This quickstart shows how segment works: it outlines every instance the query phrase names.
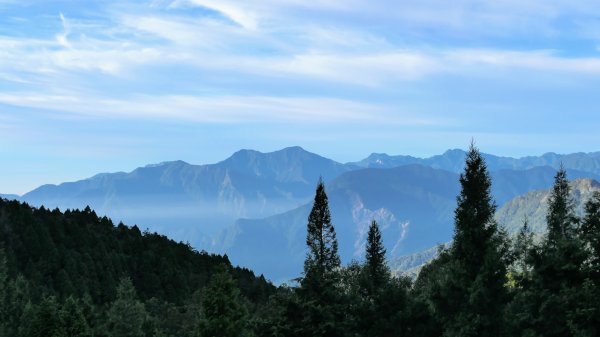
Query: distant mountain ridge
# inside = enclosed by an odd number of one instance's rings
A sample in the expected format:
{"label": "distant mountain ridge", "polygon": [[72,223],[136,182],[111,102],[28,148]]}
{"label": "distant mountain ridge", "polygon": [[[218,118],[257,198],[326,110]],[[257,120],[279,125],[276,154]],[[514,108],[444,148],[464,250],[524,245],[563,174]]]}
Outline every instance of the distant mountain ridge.
{"label": "distant mountain ridge", "polygon": [[[548,166],[558,170],[561,164],[567,169],[571,169],[579,171],[588,172],[600,175],[600,152],[563,154],[558,154],[550,152],[539,156],[528,156],[519,158],[505,157],[484,153],[483,155],[490,171],[505,169],[520,170],[543,166]],[[361,161],[349,163],[350,164],[362,167],[381,168],[386,168],[409,164],[419,164],[459,173],[464,169],[464,163],[465,151],[458,149],[448,150],[441,155],[437,155],[427,158],[421,158],[403,155],[393,156],[383,153],[374,153]]]}
{"label": "distant mountain ridge", "polygon": [[181,161],[167,162],[138,168],[128,173],[121,172],[97,175],[88,179],[56,185],[44,185],[24,195],[19,199],[37,206],[42,205],[52,208],[82,208],[89,205],[102,214],[106,214],[115,219],[137,224],[168,234],[177,239],[188,240],[196,246],[203,244],[197,237],[212,233],[242,217],[261,217],[279,213],[305,203],[310,199],[315,181],[322,177],[329,180],[349,170],[347,166],[306,151],[299,147],[292,147],[269,153],[265,153],[249,150],[240,150],[227,159],[216,164],[194,165]]}
{"label": "distant mountain ridge", "polygon": [[[196,248],[228,254],[233,262],[246,265],[274,277],[297,275],[303,258],[306,220],[317,180],[323,176],[330,196],[332,213],[340,241],[340,251],[345,260],[361,257],[367,224],[374,218],[383,226],[385,243],[392,257],[416,253],[451,239],[453,214],[458,192],[458,174],[463,170],[465,155],[463,150],[449,150],[440,155],[427,158],[374,154],[359,162],[343,164],[296,147],[290,147],[277,151],[265,153],[252,150],[241,150],[216,164],[194,165],[180,160],[148,165],[129,172],[101,173],[87,179],[55,185],[44,185],[18,198],[35,206],[83,209],[88,204],[100,214],[164,234],[176,240],[186,241]],[[562,159],[570,178],[588,178],[600,180],[600,152],[563,155],[549,153],[539,157],[508,158],[484,154],[493,180],[492,192],[499,207],[525,192],[549,188]],[[281,261],[285,258],[291,258],[284,267]]]}

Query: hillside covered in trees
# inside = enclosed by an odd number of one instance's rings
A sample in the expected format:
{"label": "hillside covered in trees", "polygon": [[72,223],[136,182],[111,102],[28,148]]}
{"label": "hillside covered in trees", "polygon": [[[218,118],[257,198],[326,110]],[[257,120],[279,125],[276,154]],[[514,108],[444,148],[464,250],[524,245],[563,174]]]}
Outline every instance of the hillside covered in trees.
{"label": "hillside covered in trees", "polygon": [[369,227],[363,261],[342,266],[336,233],[323,180],[319,182],[307,223],[306,252],[303,271],[294,285],[276,287],[245,269],[233,268],[226,257],[195,251],[188,245],[171,241],[160,235],[140,232],[137,227],[114,226],[108,218],[100,218],[91,210],[58,212],[7,201],[0,201],[1,248],[0,253],[0,336],[388,336],[598,336],[600,323],[600,193],[595,193],[586,201],[583,216],[576,216],[565,169],[557,173],[545,212],[548,231],[541,240],[534,241],[526,218],[515,240],[511,240],[494,218],[496,205],[491,195],[492,183],[484,157],[472,146],[467,154],[454,216],[453,244],[440,248],[437,258],[424,267],[416,279],[392,275],[385,259],[386,253],[379,225],[374,220]]}
{"label": "hillside covered in trees", "polygon": [[[233,285],[240,290],[245,300],[240,305],[249,309],[264,303],[275,290],[273,285],[246,269],[232,267],[227,257],[194,251],[188,244],[174,242],[161,235],[141,232],[136,226],[128,227],[121,223],[116,226],[107,217],[99,217],[90,209],[61,212],[57,210],[37,209],[18,202],[0,200],[0,336],[133,336],[154,335],[183,336],[196,329],[204,290],[209,284],[215,273],[231,275]],[[58,329],[62,325],[73,331]]]}

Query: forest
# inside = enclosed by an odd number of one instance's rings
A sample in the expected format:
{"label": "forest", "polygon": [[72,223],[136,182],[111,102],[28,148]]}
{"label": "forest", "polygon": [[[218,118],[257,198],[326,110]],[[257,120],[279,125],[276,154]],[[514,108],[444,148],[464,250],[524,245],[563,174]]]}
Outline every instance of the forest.
{"label": "forest", "polygon": [[232,266],[227,257],[197,251],[187,244],[173,241],[156,233],[141,232],[137,226],[116,225],[108,218],[98,216],[92,209],[59,211],[32,207],[16,201],[0,200],[0,336],[197,336],[201,337],[232,336],[432,336],[598,336],[600,327],[600,194],[596,193],[586,203],[583,217],[576,216],[565,169],[556,174],[546,218],[547,232],[541,237],[533,235],[525,218],[520,233],[511,238],[493,218],[496,206],[491,194],[492,183],[485,161],[477,148],[471,144],[460,180],[461,189],[454,215],[455,228],[452,244],[447,247],[441,246],[439,256],[423,268],[415,279],[393,274],[386,263],[386,251],[378,224],[374,221],[370,224],[363,261],[342,265],[324,182],[318,182],[311,212],[307,220],[307,252],[303,272],[292,284],[277,286],[247,269]]}

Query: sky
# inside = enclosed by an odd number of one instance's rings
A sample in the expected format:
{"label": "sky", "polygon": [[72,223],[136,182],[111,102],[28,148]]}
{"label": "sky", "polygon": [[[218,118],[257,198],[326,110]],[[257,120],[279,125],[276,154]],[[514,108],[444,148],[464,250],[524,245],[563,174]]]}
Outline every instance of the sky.
{"label": "sky", "polygon": [[146,164],[179,159],[196,164],[219,162],[241,148],[266,152],[296,145],[341,162],[360,160],[373,152],[430,156],[452,148],[466,148],[473,138],[483,152],[515,157],[553,152],[562,153],[600,151],[600,2],[596,0],[455,0],[243,0],[118,0],[0,0],[0,193],[24,193],[40,185],[82,179],[100,172],[129,171]]}

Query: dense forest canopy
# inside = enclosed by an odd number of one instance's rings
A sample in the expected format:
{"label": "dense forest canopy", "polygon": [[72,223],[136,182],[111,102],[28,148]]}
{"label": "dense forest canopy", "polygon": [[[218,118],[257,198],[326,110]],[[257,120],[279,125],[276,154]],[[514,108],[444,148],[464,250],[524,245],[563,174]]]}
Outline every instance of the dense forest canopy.
{"label": "dense forest canopy", "polygon": [[246,269],[232,266],[227,257],[198,252],[187,244],[175,242],[155,233],[142,233],[136,226],[114,225],[107,217],[98,217],[92,209],[59,211],[33,207],[14,201],[0,200],[0,336],[364,336],[598,336],[600,324],[600,194],[596,193],[587,201],[583,218],[576,216],[565,170],[561,169],[556,175],[546,216],[548,232],[541,240],[534,240],[526,218],[518,235],[511,239],[494,219],[496,205],[491,195],[492,181],[484,158],[473,144],[467,154],[454,216],[455,229],[452,245],[440,247],[438,257],[424,267],[416,279],[393,275],[385,261],[386,252],[378,224],[374,220],[369,227],[364,261],[341,266],[335,228],[324,183],[319,181],[307,225],[307,253],[303,271],[294,286],[284,285],[277,287]]}

